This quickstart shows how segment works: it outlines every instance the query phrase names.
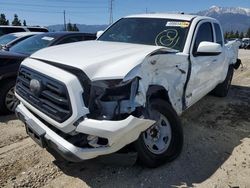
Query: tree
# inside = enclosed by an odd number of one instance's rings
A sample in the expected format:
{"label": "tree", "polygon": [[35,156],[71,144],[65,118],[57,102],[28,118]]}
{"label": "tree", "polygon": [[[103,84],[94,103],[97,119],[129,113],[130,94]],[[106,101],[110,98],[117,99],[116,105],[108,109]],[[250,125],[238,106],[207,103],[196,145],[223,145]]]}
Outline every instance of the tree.
{"label": "tree", "polygon": [[67,31],[72,31],[73,29],[72,24],[69,22],[67,25]]}
{"label": "tree", "polygon": [[234,36],[234,38],[239,38],[239,31],[237,30]]}
{"label": "tree", "polygon": [[18,15],[16,14],[14,14],[14,20],[12,21],[12,25],[15,26],[21,26],[21,22],[18,18]]}
{"label": "tree", "polygon": [[0,14],[0,25],[9,25],[9,21],[7,20],[5,14]]}
{"label": "tree", "polygon": [[27,26],[26,21],[25,19],[23,22],[23,26]]}
{"label": "tree", "polygon": [[245,38],[250,38],[250,28],[248,28],[248,30],[245,36],[247,37]]}
{"label": "tree", "polygon": [[226,31],[224,34],[224,38],[227,39],[229,38],[229,32]]}
{"label": "tree", "polygon": [[231,32],[229,34],[229,38],[235,38],[235,35],[233,30],[231,30]]}
{"label": "tree", "polygon": [[239,37],[240,39],[244,38],[244,34],[245,33],[241,32]]}
{"label": "tree", "polygon": [[73,27],[73,31],[79,31],[79,30],[76,24],[74,24]]}

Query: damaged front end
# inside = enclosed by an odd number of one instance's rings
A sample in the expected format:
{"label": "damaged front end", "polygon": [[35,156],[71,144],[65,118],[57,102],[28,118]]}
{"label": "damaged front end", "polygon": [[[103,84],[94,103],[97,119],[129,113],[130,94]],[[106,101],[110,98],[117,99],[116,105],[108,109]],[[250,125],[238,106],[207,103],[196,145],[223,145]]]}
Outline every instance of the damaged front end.
{"label": "damaged front end", "polygon": [[139,77],[135,77],[134,79],[126,81],[120,80],[119,79],[115,80],[110,80],[98,81],[92,82],[91,87],[89,102],[89,109],[90,113],[87,115],[89,119],[90,118],[101,120],[121,120],[126,118],[130,115],[133,115],[137,117],[141,115],[141,110],[139,110],[140,104],[136,103],[135,98],[137,94],[139,86]]}

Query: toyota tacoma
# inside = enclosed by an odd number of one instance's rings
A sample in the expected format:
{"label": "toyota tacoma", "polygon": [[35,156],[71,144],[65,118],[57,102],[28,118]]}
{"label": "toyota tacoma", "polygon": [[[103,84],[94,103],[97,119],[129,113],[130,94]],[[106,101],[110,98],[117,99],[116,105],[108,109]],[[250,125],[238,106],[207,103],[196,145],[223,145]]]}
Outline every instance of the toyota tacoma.
{"label": "toyota tacoma", "polygon": [[172,161],[180,154],[183,143],[183,133],[179,116],[192,105],[209,93],[219,97],[225,97],[228,92],[235,68],[239,67],[238,50],[239,44],[235,42],[224,44],[223,33],[219,22],[214,18],[191,15],[175,14],[143,14],[124,17],[109,27],[106,31],[97,33],[98,37],[96,41],[81,42],[46,48],[35,53],[23,61],[19,70],[16,86],[16,96],[21,101],[16,110],[17,117],[25,123],[27,132],[37,143],[55,155],[61,156],[70,161],[77,162],[116,152],[127,146],[138,153],[138,159],[143,164],[149,167],[156,167],[166,162]]}

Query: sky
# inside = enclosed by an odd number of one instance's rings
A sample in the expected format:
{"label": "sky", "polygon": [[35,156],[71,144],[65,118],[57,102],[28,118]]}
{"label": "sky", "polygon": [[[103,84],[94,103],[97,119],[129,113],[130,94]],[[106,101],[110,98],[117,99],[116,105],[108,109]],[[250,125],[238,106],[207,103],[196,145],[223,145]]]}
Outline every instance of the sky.
{"label": "sky", "polygon": [[[11,22],[15,13],[18,15],[21,20],[25,19],[28,25],[36,25],[45,26],[57,24],[63,24],[63,13],[64,9],[66,13],[66,22],[81,24],[95,25],[96,24],[108,24],[110,17],[110,0],[4,0],[0,0],[0,13],[4,13]],[[170,0],[113,0],[113,19],[114,21],[126,15],[149,12],[177,12],[194,13],[208,8],[214,5],[224,7],[241,7],[250,8],[250,0]]]}

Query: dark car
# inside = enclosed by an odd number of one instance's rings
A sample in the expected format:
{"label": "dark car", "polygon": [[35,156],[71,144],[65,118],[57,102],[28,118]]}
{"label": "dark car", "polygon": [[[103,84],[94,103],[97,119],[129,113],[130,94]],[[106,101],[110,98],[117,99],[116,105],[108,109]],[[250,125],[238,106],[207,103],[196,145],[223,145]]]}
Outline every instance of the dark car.
{"label": "dark car", "polygon": [[75,32],[56,32],[54,33],[46,33],[38,35],[33,36],[13,46],[7,51],[1,51],[0,54],[0,114],[4,114],[13,112],[18,102],[14,94],[14,90],[15,82],[20,63],[27,57],[33,53],[43,48],[56,45],[69,43],[88,40],[96,40],[96,34],[81,33]]}
{"label": "dark car", "polygon": [[250,49],[250,38],[245,38],[242,40],[242,44],[241,47],[245,49]]}

